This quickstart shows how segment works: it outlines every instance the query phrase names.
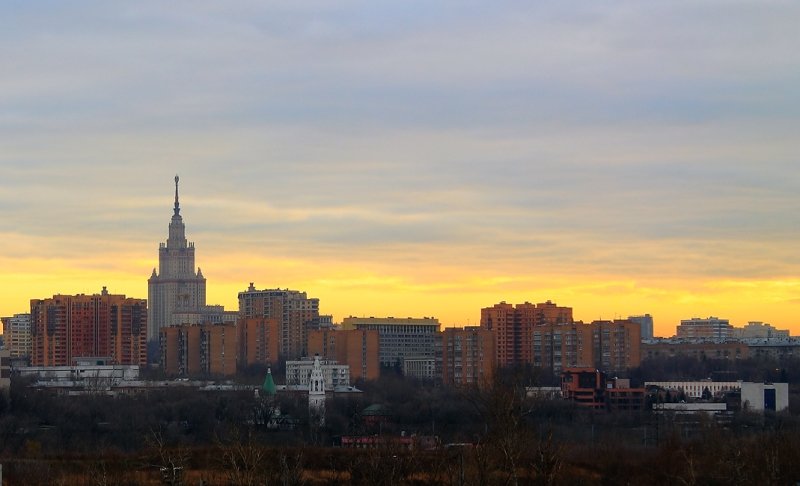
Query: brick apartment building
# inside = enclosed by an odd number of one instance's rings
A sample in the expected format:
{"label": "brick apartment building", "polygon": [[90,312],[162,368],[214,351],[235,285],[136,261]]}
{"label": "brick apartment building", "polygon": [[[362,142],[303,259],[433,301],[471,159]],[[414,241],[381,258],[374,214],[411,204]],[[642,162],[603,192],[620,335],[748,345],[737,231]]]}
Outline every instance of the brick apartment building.
{"label": "brick apartment building", "polygon": [[31,299],[31,365],[36,366],[70,366],[79,358],[102,358],[111,364],[132,365],[146,365],[147,319],[147,300],[111,294],[104,288],[100,294],[88,295],[55,295],[49,299]]}
{"label": "brick apartment building", "polygon": [[237,355],[238,339],[236,326],[231,324],[195,324],[165,327],[160,330],[160,364],[165,373],[172,376],[209,375],[231,376],[235,374],[237,369]]}
{"label": "brick apartment building", "polygon": [[278,320],[274,318],[253,317],[249,318],[240,318],[237,323],[238,329],[238,341],[239,365],[244,367],[256,364],[269,365],[277,363],[280,353],[280,325]]}
{"label": "brick apartment building", "polygon": [[550,301],[538,304],[526,303],[514,305],[502,302],[491,307],[481,309],[481,317],[480,326],[494,333],[496,345],[495,349],[497,365],[503,367],[529,364],[533,362],[533,327],[540,326],[568,324],[572,322],[572,309],[567,307],[560,307]]}
{"label": "brick apartment building", "polygon": [[306,347],[307,343],[308,331],[320,329],[319,299],[309,298],[305,292],[285,289],[275,289],[257,290],[251,282],[248,289],[238,294],[240,318],[271,318],[277,320],[279,327],[279,354],[282,359],[297,359],[308,355]]}
{"label": "brick apartment building", "polygon": [[363,330],[359,329],[343,330],[326,329],[328,330],[316,330],[308,332],[308,356],[318,355],[327,360],[333,360],[342,365],[349,365],[351,381],[378,379],[380,373],[379,350],[379,332],[375,330]]}
{"label": "brick apartment building", "polygon": [[442,334],[442,379],[444,384],[453,386],[476,385],[480,386],[491,381],[496,367],[496,360],[494,336],[491,331],[477,326],[470,326],[462,328],[446,328]]}

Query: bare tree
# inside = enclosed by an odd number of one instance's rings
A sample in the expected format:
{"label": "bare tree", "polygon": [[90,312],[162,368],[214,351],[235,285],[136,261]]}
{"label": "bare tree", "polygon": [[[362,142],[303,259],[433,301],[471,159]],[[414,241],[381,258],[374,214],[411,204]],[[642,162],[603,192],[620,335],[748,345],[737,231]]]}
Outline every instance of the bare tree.
{"label": "bare tree", "polygon": [[[219,442],[223,463],[229,483],[233,486],[254,486],[258,484],[263,484],[264,474],[263,462],[265,457],[264,449],[253,441],[252,434],[249,432],[244,440],[238,437],[226,444]],[[239,435],[235,431],[234,435]]]}
{"label": "bare tree", "polygon": [[161,431],[152,429],[148,441],[155,450],[157,464],[152,465],[159,469],[161,483],[170,486],[183,486],[185,483],[185,467],[190,456],[188,451],[182,448],[171,448],[167,447]]}

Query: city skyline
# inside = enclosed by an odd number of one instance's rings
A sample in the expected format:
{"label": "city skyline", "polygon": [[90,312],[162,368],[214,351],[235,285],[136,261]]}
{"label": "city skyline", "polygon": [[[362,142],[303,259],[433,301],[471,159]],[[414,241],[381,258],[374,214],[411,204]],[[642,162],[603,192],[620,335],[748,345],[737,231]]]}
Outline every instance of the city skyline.
{"label": "city skyline", "polygon": [[118,8],[97,1],[77,5],[8,5],[0,7],[0,54],[8,67],[0,83],[0,316],[29,311],[29,300],[54,295],[108,291],[142,299],[170,220],[173,175],[181,175],[181,207],[188,238],[197,244],[197,263],[208,280],[207,300],[236,310],[237,294],[254,281],[257,288],[292,288],[320,299],[320,312],[336,316],[436,316],[444,326],[478,324],[482,306],[549,300],[574,309],[575,318],[585,321],[651,313],[657,335],[672,335],[681,318],[719,316],[738,326],[761,320],[798,334],[800,302],[800,195],[797,78],[800,6],[788,3],[725,5],[703,0],[689,4],[656,6],[622,2],[577,5],[376,3],[298,6],[264,3],[193,4],[191,11],[150,2]]}

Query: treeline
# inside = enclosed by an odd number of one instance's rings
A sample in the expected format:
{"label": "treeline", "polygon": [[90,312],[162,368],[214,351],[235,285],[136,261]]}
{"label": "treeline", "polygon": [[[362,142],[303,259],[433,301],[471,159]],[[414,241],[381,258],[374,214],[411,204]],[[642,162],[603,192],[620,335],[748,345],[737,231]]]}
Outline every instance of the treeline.
{"label": "treeline", "polygon": [[[247,422],[248,408],[256,398],[169,391],[145,397],[98,397],[46,398],[16,389],[20,406],[31,407],[26,415],[12,406],[3,417],[3,468],[6,485],[52,484],[71,485],[244,485],[267,484],[306,485],[437,485],[580,484],[793,484],[800,476],[800,423],[792,414],[742,415],[723,425],[703,417],[678,418],[644,413],[604,414],[528,397],[520,381],[526,377],[509,373],[490,387],[456,392],[435,387],[420,386],[398,378],[379,383],[364,395],[386,403],[393,411],[393,421],[380,432],[353,416],[343,426],[355,433],[382,434],[388,439],[367,450],[324,447],[332,429],[312,430],[305,424],[295,431],[271,432]],[[443,439],[434,450],[408,449],[391,439],[434,428]],[[344,422],[348,413],[359,414],[357,403],[337,400],[330,402],[330,415]],[[293,411],[299,418],[303,405],[299,399]],[[281,406],[292,407],[291,398]]]}
{"label": "treeline", "polygon": [[[309,424],[306,394],[280,394],[274,402],[247,392],[203,392],[186,387],[152,391],[142,395],[112,397],[101,395],[62,397],[29,387],[25,379],[13,379],[10,400],[0,401],[0,454],[6,486],[21,484],[106,485],[184,484],[189,485],[299,484],[406,484],[410,485],[513,484],[788,484],[800,479],[800,421],[795,414],[739,415],[722,424],[703,417],[659,416],[646,411],[611,414],[587,411],[562,401],[549,401],[527,396],[526,387],[543,384],[543,370],[524,368],[499,371],[492,384],[481,388],[453,389],[388,374],[376,382],[359,383],[364,393],[332,398],[326,402],[326,425],[316,429]],[[685,361],[643,364],[631,377],[654,365],[679,372],[680,379],[694,379],[718,368],[719,363]],[[270,430],[258,416],[265,406],[293,418],[286,430]],[[345,449],[332,446],[348,435],[386,438],[369,449]],[[415,436],[437,436],[438,448],[407,450],[397,438]],[[364,409],[377,403],[386,413],[380,420],[366,420]],[[748,368],[754,373],[776,363],[755,362]],[[258,373],[253,373],[252,382],[259,382]],[[792,411],[798,405],[792,395]]]}

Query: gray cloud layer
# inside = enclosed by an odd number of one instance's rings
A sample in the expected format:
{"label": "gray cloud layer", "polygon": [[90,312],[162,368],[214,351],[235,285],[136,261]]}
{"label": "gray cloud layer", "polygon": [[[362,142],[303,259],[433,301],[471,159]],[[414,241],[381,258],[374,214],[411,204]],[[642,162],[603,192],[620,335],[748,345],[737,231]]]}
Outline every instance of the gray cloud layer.
{"label": "gray cloud layer", "polygon": [[[221,251],[229,241],[261,250],[267,241],[278,254],[345,254],[351,250],[397,259],[434,248],[459,248],[450,264],[461,264],[465,253],[475,262],[498,264],[514,257],[530,264],[632,274],[667,272],[744,276],[798,274],[800,262],[790,249],[798,237],[800,172],[797,167],[800,64],[800,5],[793,2],[707,2],[493,2],[310,2],[298,7],[281,2],[91,3],[10,3],[0,7],[0,231],[44,238],[95,237],[150,247],[164,235],[171,204],[171,176],[177,171],[184,177],[184,212],[193,238]],[[71,256],[84,250],[59,243],[51,251]]]}

